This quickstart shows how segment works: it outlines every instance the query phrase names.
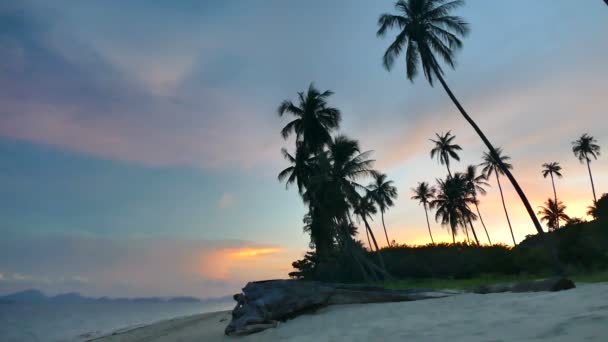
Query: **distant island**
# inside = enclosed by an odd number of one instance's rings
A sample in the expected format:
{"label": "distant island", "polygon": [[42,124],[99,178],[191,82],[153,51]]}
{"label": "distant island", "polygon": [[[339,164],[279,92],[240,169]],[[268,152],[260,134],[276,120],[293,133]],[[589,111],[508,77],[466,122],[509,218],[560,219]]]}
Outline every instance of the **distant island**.
{"label": "distant island", "polygon": [[203,299],[189,296],[165,297],[146,297],[124,298],[98,297],[89,297],[83,296],[79,293],[73,292],[49,296],[45,294],[41,291],[36,289],[28,289],[0,297],[0,304],[13,304],[24,303],[33,304],[46,303],[69,304],[92,303],[118,303],[122,302],[129,303],[210,303],[224,301],[231,298],[230,296],[207,298]]}

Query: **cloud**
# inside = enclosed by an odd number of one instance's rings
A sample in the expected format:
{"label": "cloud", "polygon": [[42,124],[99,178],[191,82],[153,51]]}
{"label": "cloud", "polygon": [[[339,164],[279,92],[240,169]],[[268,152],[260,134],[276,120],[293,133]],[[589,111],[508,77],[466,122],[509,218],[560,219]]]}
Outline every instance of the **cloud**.
{"label": "cloud", "polygon": [[230,193],[224,193],[218,202],[218,207],[222,209],[225,209],[231,207],[235,204],[236,200],[234,196]]}
{"label": "cloud", "polygon": [[285,278],[290,262],[301,256],[301,252],[287,250],[277,246],[246,241],[226,240],[194,240],[137,238],[125,239],[106,239],[90,237],[11,237],[0,240],[0,266],[3,275],[0,292],[8,292],[35,287],[51,293],[78,291],[88,295],[131,296],[165,296],[178,295],[215,296],[227,295],[237,291],[248,281],[270,278]]}

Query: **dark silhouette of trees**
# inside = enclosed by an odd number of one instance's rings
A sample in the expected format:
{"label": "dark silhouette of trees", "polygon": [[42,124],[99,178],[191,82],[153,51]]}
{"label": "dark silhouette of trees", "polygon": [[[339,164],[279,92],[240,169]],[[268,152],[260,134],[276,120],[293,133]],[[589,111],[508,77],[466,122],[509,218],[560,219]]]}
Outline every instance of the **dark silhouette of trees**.
{"label": "dark silhouette of trees", "polygon": [[[469,33],[469,26],[461,17],[451,15],[452,11],[464,5],[464,1],[460,0],[449,1],[443,0],[399,0],[394,4],[398,15],[388,14],[383,14],[379,16],[377,36],[384,37],[390,28],[398,27],[399,31],[394,40],[387,49],[383,57],[384,67],[389,71],[394,64],[395,59],[403,53],[405,54],[406,76],[412,83],[421,68],[428,82],[432,87],[435,78],[439,81],[450,98],[465,119],[473,128],[480,137],[491,154],[496,154],[495,148],[479,127],[466,111],[448,86],[443,77],[444,72],[440,63],[440,59],[451,68],[455,68],[455,54],[463,45],[461,39]],[[510,181],[521,199],[538,233],[543,234],[543,229],[534,211],[525,194],[508,168],[498,160],[498,167]]]}
{"label": "dark silhouette of trees", "polygon": [[483,174],[478,175],[476,166],[472,165],[469,165],[464,173],[464,176],[466,180],[469,191],[473,197],[477,213],[478,216],[486,234],[488,241],[490,245],[492,244],[487,229],[483,220],[478,206],[479,202],[477,198],[477,194],[485,195],[486,191],[484,187],[489,186],[486,176]]}
{"label": "dark silhouette of trees", "polygon": [[386,174],[377,173],[373,175],[374,180],[375,181],[368,185],[369,193],[374,202],[377,204],[381,214],[381,218],[387,242],[387,246],[391,246],[384,219],[384,214],[386,210],[394,205],[393,200],[398,197],[397,188],[393,184],[393,180],[388,180]]}
{"label": "dark silhouette of trees", "polygon": [[574,154],[579,160],[582,163],[586,162],[588,169],[590,179],[592,188],[594,204],[597,201],[595,189],[592,175],[590,167],[590,163],[591,161],[590,156],[597,160],[597,158],[600,154],[600,147],[594,137],[589,135],[585,133],[578,139],[571,143],[573,144],[572,150]]}
{"label": "dark silhouette of trees", "polygon": [[514,246],[517,245],[512,228],[508,213],[506,206],[502,189],[500,182],[499,175],[504,175],[503,169],[512,169],[512,165],[508,161],[510,157],[502,154],[502,148],[496,148],[493,153],[484,152],[482,159],[483,159],[483,163],[481,165],[483,168],[482,172],[484,173],[487,180],[494,172],[496,179],[498,185],[505,214],[509,227],[512,237]]}
{"label": "dark silhouette of trees", "polygon": [[452,176],[449,165],[450,165],[450,157],[458,161],[461,159],[456,152],[463,149],[458,145],[453,143],[455,136],[451,134],[451,130],[446,133],[441,135],[436,133],[437,140],[430,139],[436,146],[429,152],[432,159],[436,156],[441,165],[446,165],[447,170],[450,177]]}
{"label": "dark silhouette of trees", "polygon": [[427,182],[419,182],[417,186],[411,189],[414,194],[411,199],[416,200],[421,204],[422,204],[425,211],[425,215],[426,217],[428,230],[431,240],[433,244],[435,243],[432,234],[429,221],[428,214],[429,205],[434,198],[436,189],[428,184]]}
{"label": "dark silhouette of trees", "polygon": [[540,206],[538,213],[541,217],[541,221],[546,221],[549,230],[555,230],[559,228],[559,221],[569,222],[570,218],[565,212],[566,207],[561,201],[557,202],[550,198],[544,203],[544,206]]}
{"label": "dark silhouette of trees", "polygon": [[462,174],[457,173],[445,180],[437,179],[437,194],[430,204],[431,208],[435,209],[436,213],[435,217],[436,221],[440,221],[442,225],[448,225],[453,239],[454,244],[458,226],[461,226],[465,231],[467,222],[471,219],[476,219],[475,215],[469,208],[469,204],[474,204],[474,200],[470,193],[465,179]]}
{"label": "dark silhouette of trees", "polygon": [[[553,162],[549,163],[545,163],[541,166],[543,167],[542,172],[543,177],[545,178],[550,175],[553,190],[554,194],[554,202],[556,203],[558,202],[554,180],[554,176],[558,176],[556,177],[561,178],[564,176],[560,173],[562,169],[558,162]],[[557,222],[557,228],[559,228],[559,219]]]}

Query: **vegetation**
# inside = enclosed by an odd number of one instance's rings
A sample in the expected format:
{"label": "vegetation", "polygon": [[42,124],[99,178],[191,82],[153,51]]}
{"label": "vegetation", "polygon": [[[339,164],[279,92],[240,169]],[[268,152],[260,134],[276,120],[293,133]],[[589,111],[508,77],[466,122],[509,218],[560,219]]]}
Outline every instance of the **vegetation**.
{"label": "vegetation", "polygon": [[[473,128],[480,137],[488,149],[491,155],[496,155],[497,151],[479,127],[462,106],[446,83],[443,77],[444,72],[439,62],[440,59],[451,68],[455,67],[455,52],[462,48],[462,38],[468,34],[469,30],[468,24],[460,17],[451,15],[452,11],[464,5],[464,1],[460,0],[447,1],[443,0],[399,0],[394,4],[398,15],[382,14],[379,18],[377,35],[382,38],[390,28],[396,27],[400,30],[395,39],[388,47],[383,58],[383,63],[387,71],[391,69],[396,58],[405,50],[406,76],[412,82],[419,73],[419,66],[421,66],[424,74],[431,87],[435,78],[439,80],[447,94],[465,119]],[[542,228],[526,196],[516,180],[507,167],[498,158],[497,166],[510,181],[521,199],[538,233],[543,234]]]}
{"label": "vegetation", "polygon": [[496,177],[496,180],[498,185],[501,197],[503,207],[507,221],[511,234],[513,241],[513,246],[517,245],[508,213],[505,202],[502,187],[500,183],[499,175],[503,175],[505,174],[503,170],[509,170],[513,168],[511,164],[507,161],[511,158],[510,157],[502,154],[502,148],[497,148],[492,152],[488,153],[486,151],[483,155],[483,163],[481,164],[483,167],[483,172],[488,179],[493,173]]}
{"label": "vegetation", "polygon": [[573,146],[572,150],[574,154],[579,160],[581,163],[586,162],[589,174],[593,195],[593,199],[594,203],[597,202],[596,192],[590,167],[590,163],[591,161],[590,156],[597,160],[597,158],[600,154],[600,148],[595,138],[585,133],[578,139],[573,142]]}
{"label": "vegetation", "polygon": [[[403,284],[418,279],[473,279],[462,283],[471,284],[477,279],[510,279],[542,276],[558,270],[562,274],[564,269],[588,272],[608,269],[608,194],[597,200],[590,166],[591,158],[597,159],[601,149],[592,136],[585,134],[573,143],[572,151],[581,162],[586,162],[594,196],[588,214],[594,218],[591,222],[566,215],[566,205],[556,196],[555,177],[562,178],[562,169],[558,162],[543,163],[542,176],[551,178],[553,194],[539,209],[537,217],[521,188],[511,173],[513,167],[501,148],[494,147],[460,104],[443,78],[444,74],[440,61],[454,68],[454,57],[468,31],[467,22],[450,13],[465,2],[458,0],[398,0],[395,5],[398,15],[386,14],[379,17],[377,35],[383,36],[392,28],[399,27],[399,33],[384,54],[384,66],[389,70],[399,55],[404,54],[407,78],[413,81],[421,69],[430,85],[437,79],[463,116],[481,138],[488,150],[482,154],[481,173],[477,173],[477,166],[469,165],[464,172],[452,172],[451,160],[461,160],[457,152],[462,151],[451,131],[436,136],[430,155],[446,167],[447,177],[437,180],[434,187],[424,180],[412,189],[412,198],[424,207],[431,244],[420,246],[399,245],[390,241],[384,218],[386,212],[394,206],[398,190],[385,174],[375,170],[371,152],[362,150],[357,141],[344,135],[335,135],[341,120],[341,111],[327,103],[333,92],[318,90],[311,84],[306,92],[298,92],[296,105],[288,99],[281,103],[278,110],[280,117],[289,114],[294,118],[280,131],[284,139],[295,136],[293,154],[283,147],[282,155],[291,164],[277,176],[289,186],[295,184],[308,211],[304,217],[304,231],[310,234],[310,252],[293,264],[295,271],[289,274],[295,278],[346,282],[367,281],[382,281],[386,284]],[[514,247],[493,243],[481,215],[479,197],[485,195],[492,174],[496,180]],[[532,220],[538,235],[528,235],[518,246],[515,238],[499,176],[507,177],[518,194]],[[452,243],[435,243],[429,220],[429,211],[434,211],[436,221],[447,227],[452,237]],[[387,246],[381,249],[371,224],[375,215],[380,215]],[[473,223],[479,218],[489,244],[482,245]],[[466,235],[466,242],[456,244],[456,237],[460,231]],[[360,228],[366,232],[367,248],[359,239]],[[549,232],[545,234],[539,221],[546,222]]]}

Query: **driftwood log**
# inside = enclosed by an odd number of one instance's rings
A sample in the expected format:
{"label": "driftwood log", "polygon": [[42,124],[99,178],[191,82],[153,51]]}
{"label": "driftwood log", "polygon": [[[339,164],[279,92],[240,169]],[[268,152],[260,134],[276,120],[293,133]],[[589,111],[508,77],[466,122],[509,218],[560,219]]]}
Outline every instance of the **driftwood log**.
{"label": "driftwood log", "polygon": [[[225,331],[225,335],[245,335],[276,327],[279,321],[284,321],[305,313],[309,313],[326,306],[338,304],[354,304],[411,301],[445,297],[464,293],[466,291],[421,289],[399,290],[391,290],[379,287],[360,285],[340,284],[295,280],[268,280],[248,283],[239,294],[234,295],[237,304],[232,313],[232,319]],[[573,288],[575,283],[565,278],[553,278],[544,280],[510,284],[501,284],[481,287],[471,292],[480,293],[546,291],[556,291]]]}

